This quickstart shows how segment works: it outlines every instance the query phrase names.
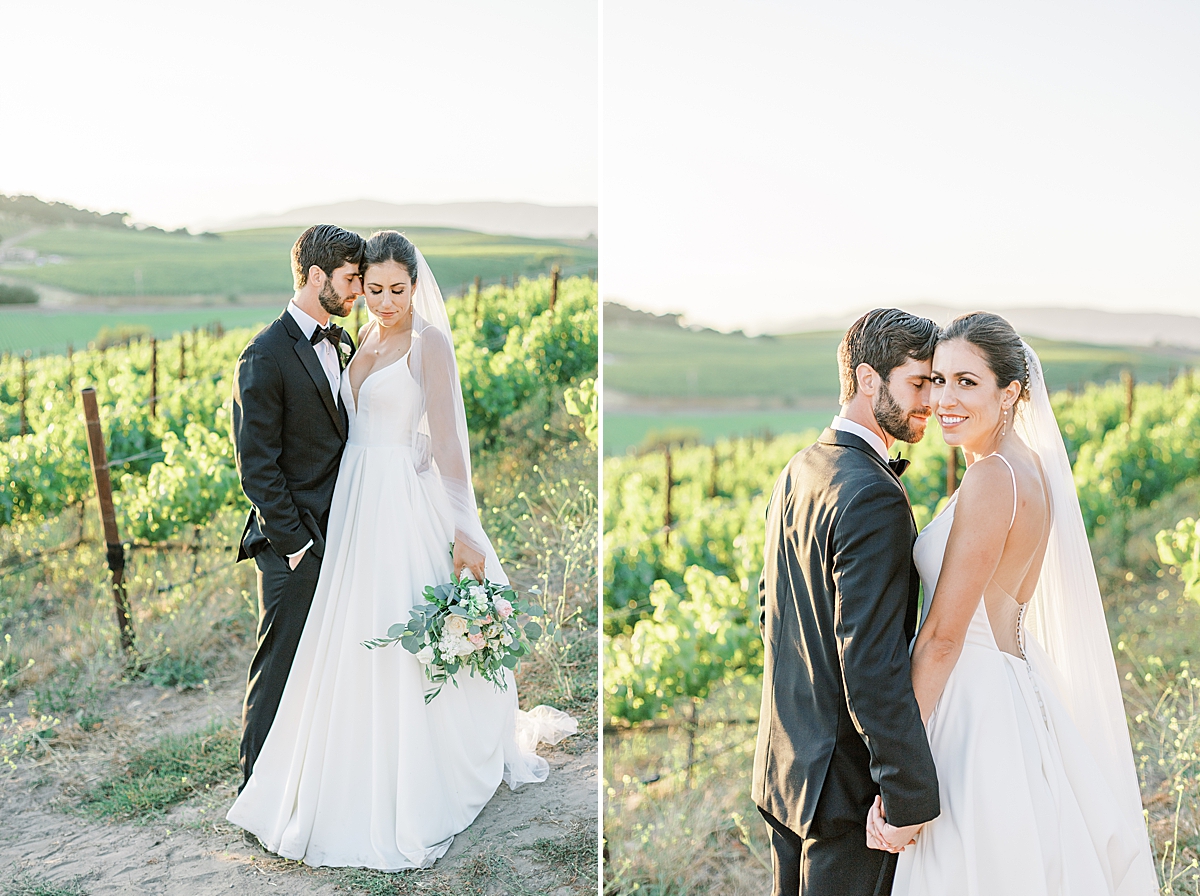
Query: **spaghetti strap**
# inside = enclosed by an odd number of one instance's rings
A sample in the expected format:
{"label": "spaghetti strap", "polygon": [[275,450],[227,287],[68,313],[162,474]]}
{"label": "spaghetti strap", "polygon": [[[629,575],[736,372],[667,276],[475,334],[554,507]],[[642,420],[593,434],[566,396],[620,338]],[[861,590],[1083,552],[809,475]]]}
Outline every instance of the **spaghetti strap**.
{"label": "spaghetti strap", "polygon": [[1009,469],[1013,484],[1014,490],[1014,500],[1012,514],[1008,529],[1010,530],[1015,521],[1017,510],[1017,485],[1015,471],[1011,464],[1002,454],[996,453],[992,453],[987,457],[996,457],[1002,460]]}

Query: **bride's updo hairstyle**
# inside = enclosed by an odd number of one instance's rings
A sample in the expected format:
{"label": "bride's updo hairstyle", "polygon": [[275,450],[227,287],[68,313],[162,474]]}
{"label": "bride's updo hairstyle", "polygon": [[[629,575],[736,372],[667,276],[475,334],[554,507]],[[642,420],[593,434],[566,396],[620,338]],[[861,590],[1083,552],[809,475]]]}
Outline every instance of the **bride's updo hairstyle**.
{"label": "bride's updo hairstyle", "polygon": [[1008,321],[996,314],[985,312],[975,312],[959,316],[943,329],[939,337],[939,342],[962,340],[975,347],[983,356],[996,379],[999,388],[1003,389],[1015,381],[1021,385],[1018,401],[1028,400],[1029,396],[1029,372],[1024,343]]}
{"label": "bride's updo hairstyle", "polygon": [[395,262],[403,266],[407,271],[414,286],[418,276],[418,255],[415,246],[400,232],[393,230],[382,230],[374,233],[366,242],[362,266],[363,273],[371,265],[389,262]]}

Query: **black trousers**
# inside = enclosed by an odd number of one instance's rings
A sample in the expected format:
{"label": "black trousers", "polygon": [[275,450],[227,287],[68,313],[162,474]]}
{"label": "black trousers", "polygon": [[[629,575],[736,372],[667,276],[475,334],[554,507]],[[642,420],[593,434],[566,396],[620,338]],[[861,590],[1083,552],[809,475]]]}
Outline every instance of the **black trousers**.
{"label": "black trousers", "polygon": [[896,855],[866,847],[865,812],[861,822],[822,819],[820,800],[813,820],[805,837],[788,828],[760,807],[770,833],[773,874],[773,896],[890,896],[896,866]]}
{"label": "black trousers", "polygon": [[290,569],[288,562],[268,546],[254,557],[257,573],[259,623],[257,631],[257,648],[250,665],[242,717],[243,729],[239,756],[243,777],[241,789],[250,778],[254,764],[274,720],[314,595],[320,568],[320,558],[313,555],[311,549],[305,553],[295,570]]}

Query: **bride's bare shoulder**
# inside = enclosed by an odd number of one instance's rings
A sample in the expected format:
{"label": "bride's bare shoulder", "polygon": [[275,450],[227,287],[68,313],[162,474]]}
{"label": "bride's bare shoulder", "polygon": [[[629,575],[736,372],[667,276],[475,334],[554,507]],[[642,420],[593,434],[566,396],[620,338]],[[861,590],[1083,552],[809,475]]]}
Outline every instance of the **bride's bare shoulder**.
{"label": "bride's bare shoulder", "polygon": [[1014,500],[1014,472],[1006,459],[998,455],[990,455],[972,463],[964,475],[958,493],[956,514],[960,517],[975,511],[988,511],[999,506],[1011,508]]}

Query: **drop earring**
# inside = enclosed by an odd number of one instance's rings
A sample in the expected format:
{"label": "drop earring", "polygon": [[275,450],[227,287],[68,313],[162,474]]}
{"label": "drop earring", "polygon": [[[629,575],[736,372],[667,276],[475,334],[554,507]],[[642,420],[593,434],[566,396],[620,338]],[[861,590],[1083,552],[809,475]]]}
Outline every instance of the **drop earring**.
{"label": "drop earring", "polygon": [[1003,439],[1006,434],[1007,418],[1007,408],[1003,408],[1002,417],[1002,431],[1001,435]]}

